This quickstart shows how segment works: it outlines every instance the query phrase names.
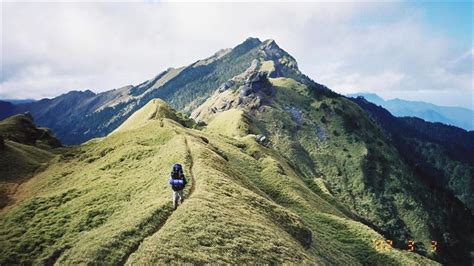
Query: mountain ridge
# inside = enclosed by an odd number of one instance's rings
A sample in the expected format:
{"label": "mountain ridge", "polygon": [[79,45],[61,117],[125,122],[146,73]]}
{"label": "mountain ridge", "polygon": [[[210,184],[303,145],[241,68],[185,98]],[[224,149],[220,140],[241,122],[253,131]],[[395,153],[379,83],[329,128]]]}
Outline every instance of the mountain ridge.
{"label": "mountain ridge", "polygon": [[381,106],[388,110],[394,115],[400,117],[418,117],[430,122],[440,122],[444,124],[459,127],[469,131],[474,131],[474,121],[472,117],[474,117],[474,110],[462,107],[439,106],[434,104],[422,101],[410,101],[397,98],[388,100],[385,100],[376,94],[372,93],[355,93],[353,94],[348,94],[347,97],[355,97],[362,96],[371,102]]}
{"label": "mountain ridge", "polygon": [[161,98],[168,101],[175,108],[184,112],[190,112],[204,101],[212,92],[226,81],[241,73],[251,65],[253,60],[261,61],[268,57],[281,55],[280,61],[275,61],[275,76],[283,72],[299,77],[307,83],[314,82],[299,72],[296,61],[273,42],[269,41],[262,42],[256,38],[248,38],[247,40],[230,50],[225,50],[206,59],[197,61],[186,67],[178,68],[170,68],[151,79],[133,87],[128,86],[96,94],[88,90],[83,92],[73,91],[51,99],[44,99],[37,102],[16,105],[11,107],[8,113],[0,112],[0,119],[15,113],[31,112],[38,124],[53,129],[62,142],[69,144],[77,144],[88,140],[94,137],[103,137],[112,131],[134,112],[143,106],[150,100],[156,98]]}

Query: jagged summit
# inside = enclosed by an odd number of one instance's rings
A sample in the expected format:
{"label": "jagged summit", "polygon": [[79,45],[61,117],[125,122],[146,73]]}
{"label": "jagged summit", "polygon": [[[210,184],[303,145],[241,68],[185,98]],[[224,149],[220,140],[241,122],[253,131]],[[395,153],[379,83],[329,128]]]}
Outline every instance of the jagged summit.
{"label": "jagged summit", "polygon": [[256,48],[256,55],[251,64],[246,70],[223,83],[219,87],[202,105],[194,109],[190,116],[197,121],[208,121],[217,113],[226,111],[233,108],[244,108],[252,110],[259,110],[262,106],[267,105],[272,103],[275,92],[275,88],[271,81],[278,83],[277,79],[281,79],[301,85],[314,92],[317,91],[326,92],[330,91],[326,87],[313,81],[306,76],[298,69],[298,65],[295,59],[285,51],[279,47],[273,39],[269,39],[262,42],[254,38],[250,38],[245,42],[259,42]]}

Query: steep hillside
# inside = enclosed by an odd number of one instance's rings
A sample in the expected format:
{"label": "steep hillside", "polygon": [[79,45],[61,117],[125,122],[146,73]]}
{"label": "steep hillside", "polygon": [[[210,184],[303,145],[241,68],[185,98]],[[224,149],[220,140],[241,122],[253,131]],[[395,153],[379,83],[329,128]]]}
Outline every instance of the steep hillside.
{"label": "steep hillside", "polygon": [[0,209],[14,201],[11,197],[15,192],[20,183],[25,181],[37,171],[42,169],[53,156],[53,148],[61,147],[61,144],[52,134],[48,129],[42,128],[37,128],[34,124],[29,114],[16,115],[1,121],[0,122]]}
{"label": "steep hillside", "polygon": [[372,118],[390,135],[397,148],[407,162],[415,168],[423,176],[426,183],[434,189],[449,188],[450,195],[444,196],[450,198],[451,192],[468,207],[474,212],[474,131],[466,131],[462,129],[437,123],[426,122],[420,119],[414,118],[398,118],[393,116],[383,108],[375,105],[361,98],[357,98],[352,100],[369,113]]}
{"label": "steep hillside", "polygon": [[[355,104],[343,97],[317,87],[305,85],[291,78],[267,78],[266,72],[258,71],[249,74],[243,83],[236,87],[218,91],[201,107],[195,110],[192,116],[198,120],[202,119],[209,124],[207,131],[227,133],[230,125],[244,130],[243,135],[251,133],[266,136],[264,144],[274,149],[282,156],[309,187],[314,187],[315,181],[326,183],[328,190],[340,203],[356,215],[356,219],[369,225],[394,241],[394,245],[401,248],[406,246],[409,240],[416,240],[418,253],[430,256],[446,263],[469,264],[472,232],[471,215],[467,212],[462,204],[446,205],[442,193],[437,193],[424,183],[424,176],[417,173],[405,161],[386,134]],[[436,255],[431,252],[431,241],[436,241],[444,247]],[[230,114],[243,114],[240,120],[231,123]],[[245,127],[243,121],[251,121]],[[458,225],[468,221],[464,227]],[[233,108],[241,110],[237,113]]]}
{"label": "steep hillside", "polygon": [[367,100],[377,105],[379,105],[385,108],[396,117],[417,117],[430,122],[437,122],[462,128],[466,130],[474,130],[474,111],[466,108],[458,107],[450,107],[440,106],[425,102],[417,101],[410,101],[399,99],[384,100],[377,95],[372,93],[358,93],[347,95],[354,98],[361,96]]}
{"label": "steep hillside", "polygon": [[[65,149],[46,169],[21,186],[18,192],[25,196],[21,201],[0,213],[0,260],[1,264],[18,263],[75,264],[79,263],[132,264],[191,263],[308,263],[349,265],[368,264],[436,264],[430,260],[415,253],[391,248],[384,241],[384,237],[367,226],[353,219],[353,214],[338,201],[328,189],[323,180],[316,180],[312,185],[292,167],[290,163],[275,150],[261,145],[240,126],[229,132],[236,137],[214,133],[211,128],[217,129],[220,125],[209,125],[209,130],[198,130],[185,127],[177,119],[180,115],[168,113],[172,109],[159,100],[151,102],[125,122],[133,128],[123,128],[104,138],[92,140],[78,147]],[[181,161],[191,182],[186,190],[187,198],[177,210],[172,212],[169,188],[167,182],[170,165]],[[228,115],[229,123],[251,125],[243,113],[230,110],[220,115]]]}

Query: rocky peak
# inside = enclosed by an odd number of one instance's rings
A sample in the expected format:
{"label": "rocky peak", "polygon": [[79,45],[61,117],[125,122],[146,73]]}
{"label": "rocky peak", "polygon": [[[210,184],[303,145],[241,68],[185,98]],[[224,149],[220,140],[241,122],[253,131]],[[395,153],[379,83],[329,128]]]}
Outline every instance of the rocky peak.
{"label": "rocky peak", "polygon": [[284,54],[288,54],[278,46],[274,40],[270,39],[265,41],[261,44],[261,48],[264,52],[267,57],[267,59],[277,59],[281,58]]}
{"label": "rocky peak", "polygon": [[262,43],[259,38],[252,37],[248,37],[242,44],[249,44],[258,45]]}
{"label": "rocky peak", "polygon": [[302,73],[299,71],[297,62],[293,57],[284,50],[279,47],[277,43],[274,40],[270,39],[261,43],[259,47],[259,52],[258,54],[261,65],[260,70],[268,72],[269,76],[273,78],[278,77],[297,77],[301,76],[302,78]]}

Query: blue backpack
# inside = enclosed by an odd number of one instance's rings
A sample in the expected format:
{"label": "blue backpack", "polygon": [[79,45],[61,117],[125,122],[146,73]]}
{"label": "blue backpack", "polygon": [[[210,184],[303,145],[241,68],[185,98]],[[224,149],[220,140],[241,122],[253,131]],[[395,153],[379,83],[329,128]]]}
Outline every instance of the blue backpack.
{"label": "blue backpack", "polygon": [[184,189],[184,188],[186,184],[186,179],[183,173],[183,170],[181,164],[174,164],[173,167],[171,174],[171,179],[170,177],[169,183],[171,186],[173,190],[178,191]]}

